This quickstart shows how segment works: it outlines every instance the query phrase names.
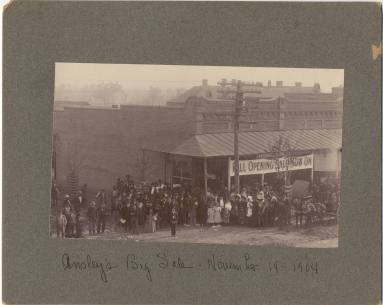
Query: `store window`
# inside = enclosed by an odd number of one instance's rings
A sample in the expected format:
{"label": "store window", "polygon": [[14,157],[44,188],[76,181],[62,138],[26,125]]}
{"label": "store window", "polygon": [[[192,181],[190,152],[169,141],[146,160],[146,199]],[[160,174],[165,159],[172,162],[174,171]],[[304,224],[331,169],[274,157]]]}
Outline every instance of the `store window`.
{"label": "store window", "polygon": [[191,158],[183,157],[176,156],[173,161],[173,184],[179,184],[183,185],[187,184],[187,185],[191,184],[192,178],[192,171]]}

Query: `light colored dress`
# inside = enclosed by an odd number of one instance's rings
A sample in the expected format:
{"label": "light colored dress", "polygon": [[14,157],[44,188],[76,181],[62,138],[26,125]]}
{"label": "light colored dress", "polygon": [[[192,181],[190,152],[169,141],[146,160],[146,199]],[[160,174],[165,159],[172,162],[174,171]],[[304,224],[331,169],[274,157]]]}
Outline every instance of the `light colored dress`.
{"label": "light colored dress", "polygon": [[214,207],[209,207],[207,211],[208,216],[207,219],[207,223],[212,224],[214,224]]}
{"label": "light colored dress", "polygon": [[151,222],[151,228],[150,228],[152,233],[156,232],[157,226],[158,216],[159,215],[155,214],[150,218]]}
{"label": "light colored dress", "polygon": [[251,217],[252,215],[252,209],[253,205],[249,200],[247,203],[247,210],[246,215],[247,217]]}
{"label": "light colored dress", "polygon": [[213,208],[214,214],[213,213],[214,223],[218,224],[222,222],[221,213],[221,208],[220,206],[216,206]]}

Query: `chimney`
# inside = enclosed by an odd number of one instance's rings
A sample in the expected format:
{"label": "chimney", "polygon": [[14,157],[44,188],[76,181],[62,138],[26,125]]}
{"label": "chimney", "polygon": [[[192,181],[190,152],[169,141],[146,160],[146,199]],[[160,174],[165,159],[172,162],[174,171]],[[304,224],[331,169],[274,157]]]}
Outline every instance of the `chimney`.
{"label": "chimney", "polygon": [[320,92],[320,84],[318,83],[314,83],[313,92],[318,93]]}
{"label": "chimney", "polygon": [[271,80],[268,80],[268,87],[271,87]]}
{"label": "chimney", "polygon": [[277,87],[283,87],[283,81],[277,81],[276,84]]}
{"label": "chimney", "polygon": [[302,87],[302,83],[300,82],[295,82],[295,87],[300,87],[298,88]]}
{"label": "chimney", "polygon": [[206,97],[208,96],[208,81],[207,79],[203,79],[202,82],[202,88],[203,96]]}
{"label": "chimney", "polygon": [[341,87],[333,87],[332,90],[332,94],[336,97],[342,97],[343,95],[343,88]]}

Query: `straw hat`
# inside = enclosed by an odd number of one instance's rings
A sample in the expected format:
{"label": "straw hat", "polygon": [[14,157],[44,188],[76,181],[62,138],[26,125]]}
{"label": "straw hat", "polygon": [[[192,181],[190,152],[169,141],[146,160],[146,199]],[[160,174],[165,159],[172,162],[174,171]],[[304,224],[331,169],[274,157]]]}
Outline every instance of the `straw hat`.
{"label": "straw hat", "polygon": [[264,200],[264,193],[265,192],[262,191],[258,192],[257,197],[256,195],[257,200]]}

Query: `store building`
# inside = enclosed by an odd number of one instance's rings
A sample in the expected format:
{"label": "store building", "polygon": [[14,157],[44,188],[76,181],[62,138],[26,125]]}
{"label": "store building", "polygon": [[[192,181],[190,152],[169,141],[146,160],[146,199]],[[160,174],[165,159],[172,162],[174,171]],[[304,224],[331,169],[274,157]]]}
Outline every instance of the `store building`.
{"label": "store building", "polygon": [[[204,189],[229,187],[233,184],[231,171],[233,154],[233,117],[234,105],[230,96],[224,96],[217,86],[210,86],[204,80],[201,85],[187,91],[166,106],[152,106],[122,105],[114,108],[83,106],[64,107],[54,111],[55,158],[55,171],[58,182],[64,183],[71,167],[77,167],[81,182],[97,188],[101,187],[108,188],[113,184],[116,178],[129,174],[136,180],[154,181],[160,179],[170,184],[184,183]],[[242,184],[249,184],[262,181],[271,183],[276,172],[282,172],[282,168],[276,169],[267,168],[267,161],[276,157],[270,153],[270,148],[281,138],[289,142],[290,148],[288,154],[295,157],[294,162],[306,164],[296,169],[289,167],[293,177],[310,181],[326,175],[339,176],[341,165],[343,94],[343,88],[333,88],[332,93],[321,93],[318,83],[312,87],[303,87],[298,83],[293,86],[285,87],[279,82],[275,86],[258,84],[261,94],[257,96],[247,96],[244,110],[240,120],[239,153],[243,170],[240,179]]]}
{"label": "store building", "polygon": [[[325,176],[339,177],[341,168],[341,142],[342,134],[340,129],[307,129],[305,130],[268,131],[241,132],[239,136],[240,174],[240,183],[242,187],[257,183],[261,184],[265,182],[272,184],[276,173],[290,171],[292,175],[292,182],[297,179],[309,181]],[[195,135],[182,143],[173,150],[169,151],[159,151],[151,150],[163,155],[164,161],[164,180],[171,184],[186,184],[203,189],[221,190],[232,186],[234,173],[233,166],[233,133],[215,133],[209,134]],[[290,152],[283,152],[289,156],[276,158],[270,151],[270,143],[276,143],[281,137],[289,140],[293,148]],[[286,165],[287,161],[291,163]]]}

